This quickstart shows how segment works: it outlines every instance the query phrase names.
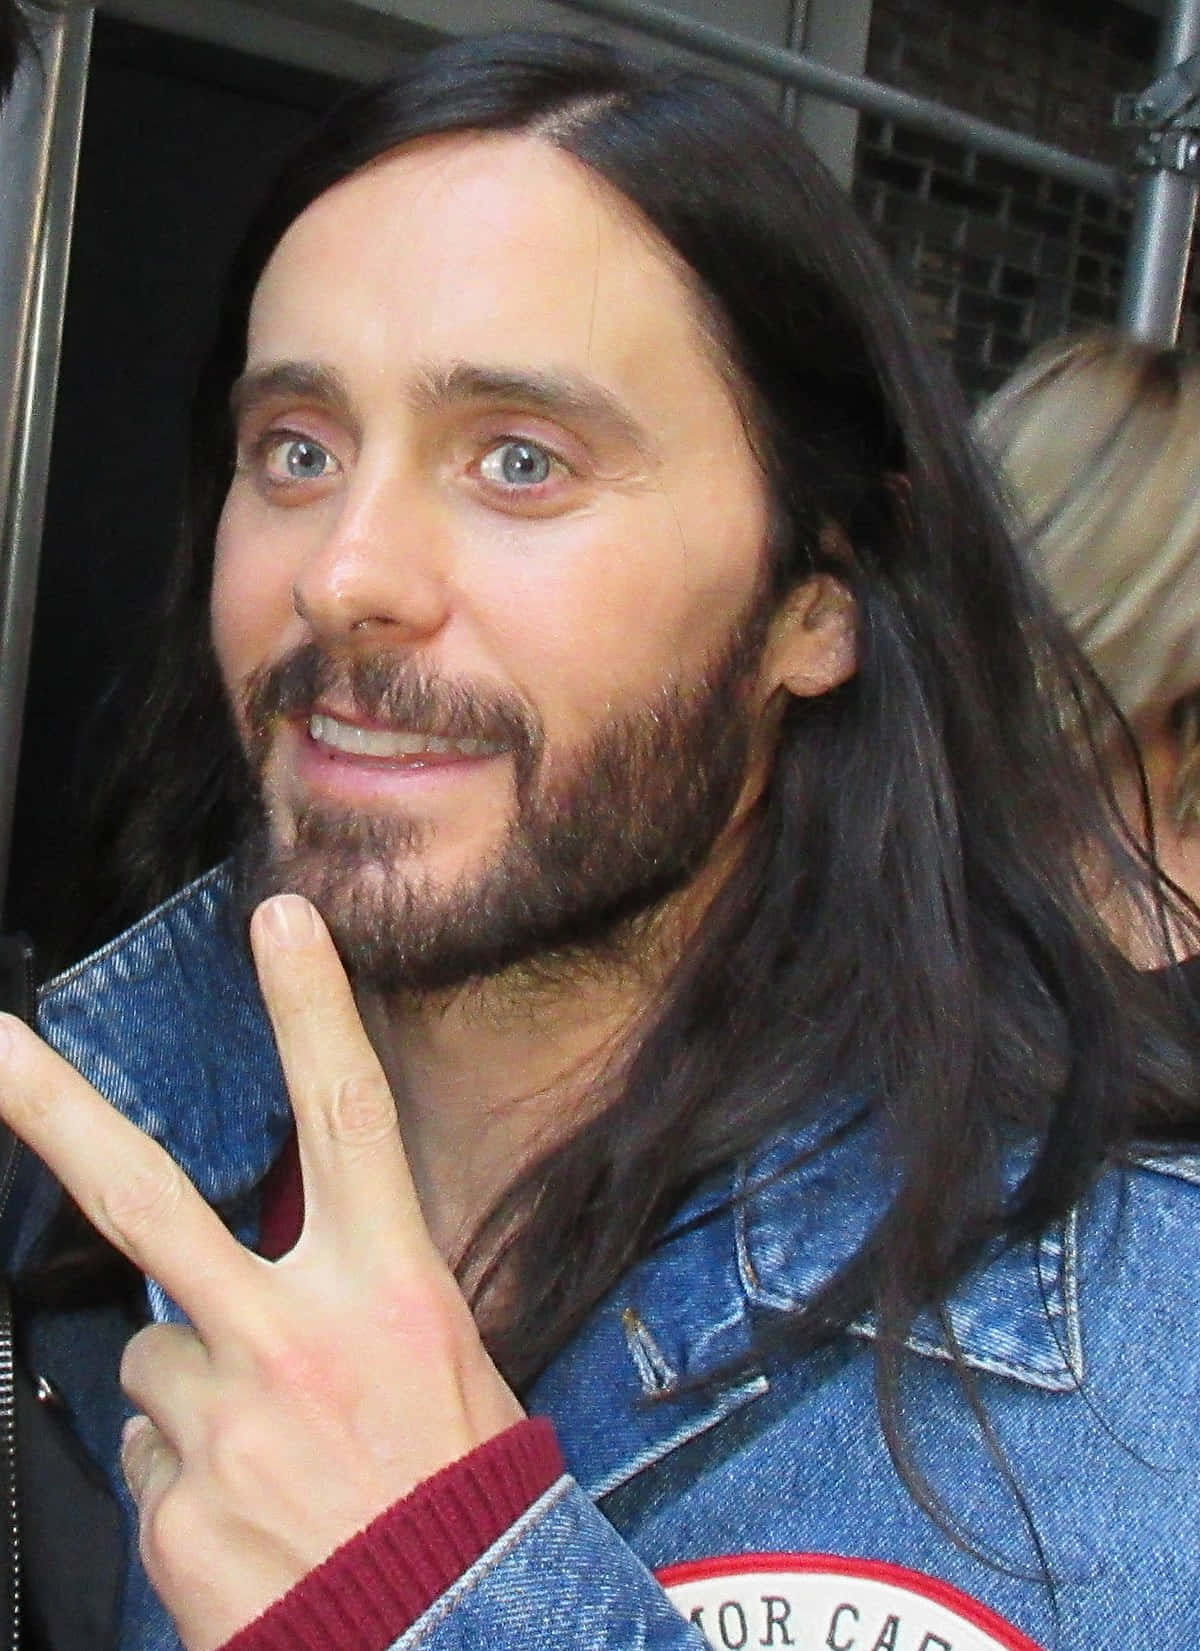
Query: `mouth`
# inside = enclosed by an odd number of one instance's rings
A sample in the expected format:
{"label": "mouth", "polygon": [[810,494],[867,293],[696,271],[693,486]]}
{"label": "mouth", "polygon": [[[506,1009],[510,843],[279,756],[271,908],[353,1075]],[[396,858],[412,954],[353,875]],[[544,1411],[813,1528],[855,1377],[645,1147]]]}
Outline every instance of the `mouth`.
{"label": "mouth", "polygon": [[388,762],[423,763],[487,758],[501,754],[504,748],[500,743],[476,739],[443,737],[413,730],[373,727],[346,721],[327,713],[313,712],[307,719],[308,738],[322,750],[356,758]]}

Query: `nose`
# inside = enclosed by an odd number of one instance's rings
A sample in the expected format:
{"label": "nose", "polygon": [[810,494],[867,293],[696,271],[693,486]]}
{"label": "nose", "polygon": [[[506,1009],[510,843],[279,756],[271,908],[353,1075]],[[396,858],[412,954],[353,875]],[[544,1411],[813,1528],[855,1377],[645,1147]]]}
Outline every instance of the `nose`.
{"label": "nose", "polygon": [[317,639],[340,643],[357,634],[400,643],[416,643],[435,635],[447,621],[449,605],[443,526],[428,502],[422,503],[415,490],[392,476],[353,490],[296,572],[292,588],[293,607]]}

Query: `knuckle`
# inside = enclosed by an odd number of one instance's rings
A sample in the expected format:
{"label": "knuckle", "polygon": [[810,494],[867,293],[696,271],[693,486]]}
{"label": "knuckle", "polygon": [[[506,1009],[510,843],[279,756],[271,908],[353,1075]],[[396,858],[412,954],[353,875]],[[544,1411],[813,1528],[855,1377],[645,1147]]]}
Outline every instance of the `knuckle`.
{"label": "knuckle", "polygon": [[207,1465],[211,1479],[225,1498],[237,1500],[240,1506],[241,1499],[257,1497],[261,1481],[265,1446],[271,1441],[254,1415],[248,1415],[242,1406],[227,1405],[210,1417],[207,1438]]}
{"label": "knuckle", "polygon": [[394,1282],[380,1302],[378,1316],[380,1330],[401,1339],[420,1358],[432,1367],[458,1362],[464,1340],[464,1320],[470,1320],[465,1303],[456,1291],[447,1290],[437,1276],[423,1275]]}
{"label": "knuckle", "polygon": [[139,1331],[126,1343],[121,1356],[119,1368],[119,1382],[123,1391],[136,1402],[137,1396],[142,1389],[147,1372],[152,1361],[152,1348],[147,1344],[155,1327],[151,1326]]}
{"label": "knuckle", "polygon": [[160,1161],[153,1164],[126,1165],[116,1172],[98,1196],[98,1223],[112,1235],[135,1246],[146,1237],[158,1232],[177,1214],[185,1193],[186,1182],[179,1168],[164,1155]]}
{"label": "knuckle", "polygon": [[180,1325],[151,1324],[137,1331],[124,1346],[119,1367],[119,1384],[126,1394],[136,1405],[153,1390],[162,1377],[187,1351],[188,1343],[199,1345],[194,1332]]}
{"label": "knuckle", "polygon": [[59,1071],[52,1065],[51,1054],[29,1027],[16,1023],[5,1040],[4,1061],[4,1116],[19,1131],[38,1137],[54,1127],[69,1099],[69,1088],[62,1083]]}
{"label": "knuckle", "polygon": [[31,1062],[23,1059],[23,1045],[21,1052],[9,1061],[5,1075],[5,1114],[14,1126],[22,1126],[29,1131],[52,1122],[59,1099],[52,1086],[38,1080]]}
{"label": "knuckle", "polygon": [[182,1565],[186,1565],[187,1557],[193,1543],[196,1526],[195,1512],[181,1480],[165,1489],[141,1515],[139,1529],[139,1550],[150,1578],[177,1573]]}
{"label": "knuckle", "polygon": [[393,1135],[398,1127],[394,1101],[382,1072],[369,1071],[356,1073],[341,1080],[334,1088],[328,1113],[328,1127],[331,1138],[339,1143],[357,1146],[374,1146]]}
{"label": "knuckle", "polygon": [[[328,1397],[331,1385],[329,1348],[315,1344],[311,1336],[278,1332],[261,1340],[256,1350],[255,1367],[260,1392],[286,1396],[286,1402],[299,1401],[302,1406],[308,1400],[318,1401]],[[227,1425],[232,1431],[235,1423],[231,1419]]]}

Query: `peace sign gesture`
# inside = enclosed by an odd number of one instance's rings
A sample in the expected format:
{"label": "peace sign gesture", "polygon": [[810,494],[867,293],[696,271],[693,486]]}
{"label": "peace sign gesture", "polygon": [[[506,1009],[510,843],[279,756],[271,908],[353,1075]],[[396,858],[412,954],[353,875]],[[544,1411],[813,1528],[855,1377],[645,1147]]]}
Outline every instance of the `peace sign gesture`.
{"label": "peace sign gesture", "polygon": [[122,1464],[139,1513],[142,1558],[189,1651],[212,1651],[413,1486],[521,1419],[521,1407],[488,1358],[464,1298],[429,1236],[412,1183],[387,1082],[360,1023],[348,982],[323,924],[307,901],[285,894],[258,908],[250,937],[293,1106],[305,1194],[304,1230],[291,1253],[272,1263],[241,1246],[162,1149],[115,1111],[92,1086],[18,1021],[0,1016],[0,1114],[51,1168],[99,1231],[181,1305],[191,1325],[151,1325],[128,1343],[121,1382],[140,1414],[127,1424]]}

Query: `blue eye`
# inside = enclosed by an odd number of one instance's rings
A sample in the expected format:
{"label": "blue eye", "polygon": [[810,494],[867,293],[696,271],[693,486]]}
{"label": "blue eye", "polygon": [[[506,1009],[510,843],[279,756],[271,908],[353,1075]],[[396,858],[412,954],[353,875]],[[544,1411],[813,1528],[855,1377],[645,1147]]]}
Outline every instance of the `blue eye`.
{"label": "blue eye", "polygon": [[267,432],[251,446],[251,460],[264,482],[271,486],[285,488],[291,484],[302,484],[327,479],[341,471],[341,465],[331,452],[313,438],[275,428]]}
{"label": "blue eye", "polygon": [[295,437],[279,444],[276,451],[289,478],[302,481],[318,479],[331,471],[335,463],[331,455],[319,444],[309,438]]}
{"label": "blue eye", "polygon": [[484,455],[480,463],[480,473],[487,481],[510,487],[536,486],[549,478],[556,462],[548,452],[538,444],[523,440],[508,440],[499,444]]}

